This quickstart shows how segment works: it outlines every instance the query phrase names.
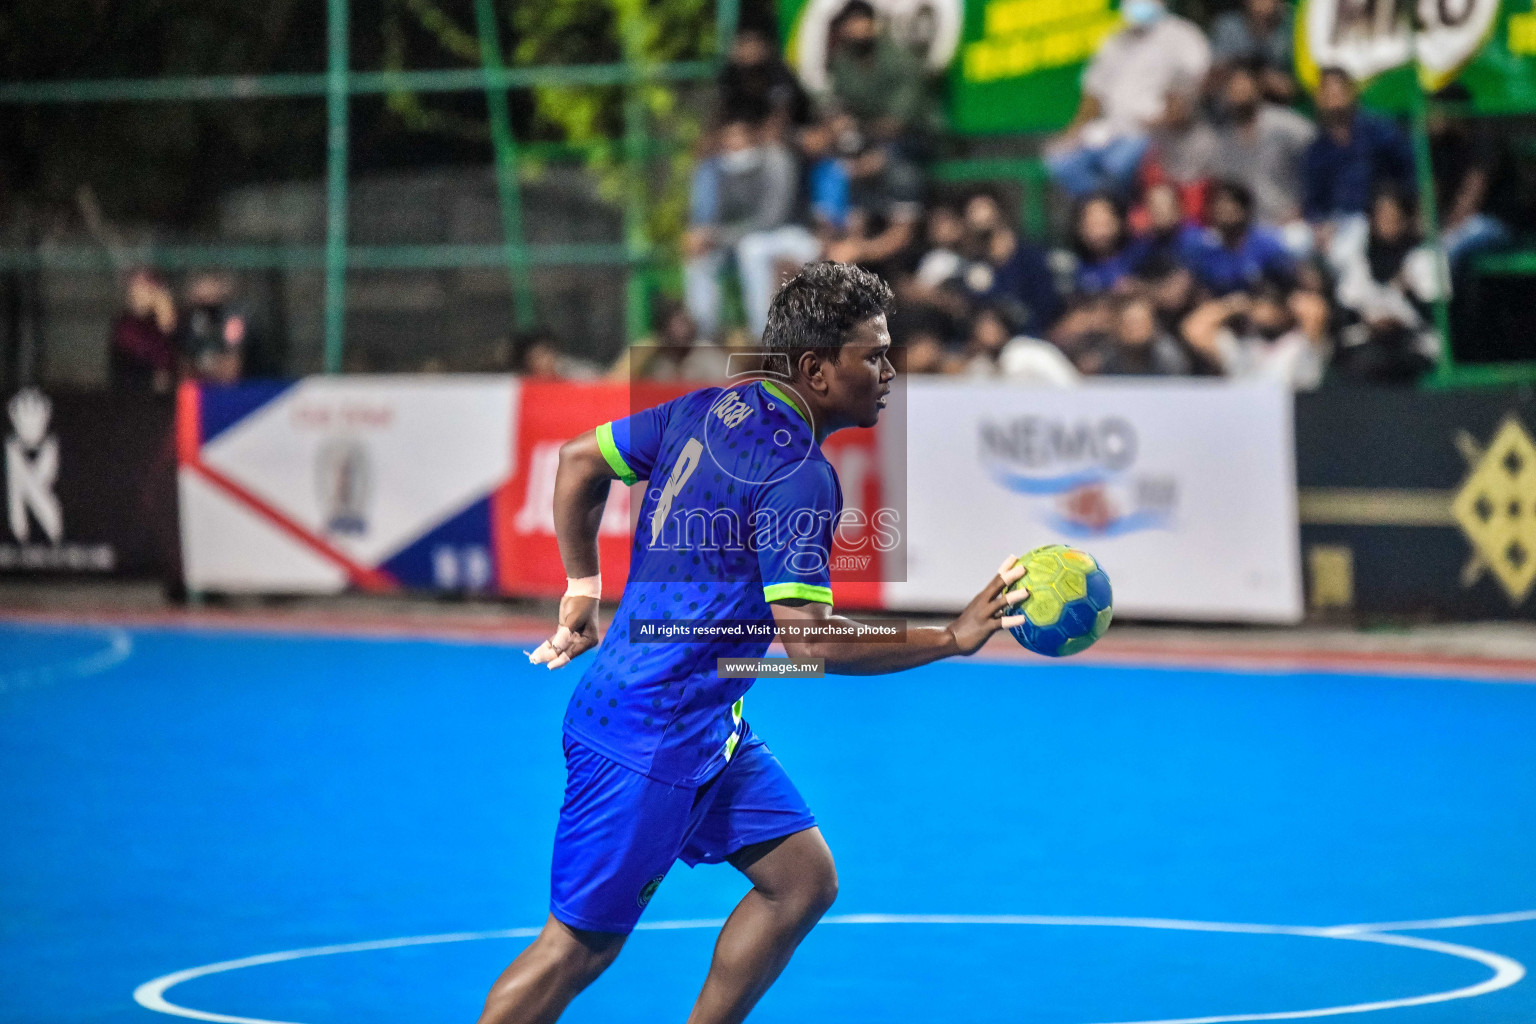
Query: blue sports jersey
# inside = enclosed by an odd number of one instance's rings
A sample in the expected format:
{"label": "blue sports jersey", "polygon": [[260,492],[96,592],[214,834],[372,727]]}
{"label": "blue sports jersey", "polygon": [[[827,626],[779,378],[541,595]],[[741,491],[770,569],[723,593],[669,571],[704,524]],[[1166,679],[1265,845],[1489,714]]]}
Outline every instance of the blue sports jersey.
{"label": "blue sports jersey", "polygon": [[717,657],[761,657],[769,639],[645,643],[630,640],[630,620],[772,620],[768,601],[796,598],[832,603],[829,563],[833,533],[842,509],[841,489],[835,472],[820,450],[810,425],[775,383],[757,382],[701,390],[598,428],[599,445],[610,466],[626,484],[649,480],[639,507],[628,581],[608,633],[567,706],[565,733],[615,761],[653,779],[675,785],[697,785],[725,766],[742,734],[741,699],[752,680],[716,677]]}

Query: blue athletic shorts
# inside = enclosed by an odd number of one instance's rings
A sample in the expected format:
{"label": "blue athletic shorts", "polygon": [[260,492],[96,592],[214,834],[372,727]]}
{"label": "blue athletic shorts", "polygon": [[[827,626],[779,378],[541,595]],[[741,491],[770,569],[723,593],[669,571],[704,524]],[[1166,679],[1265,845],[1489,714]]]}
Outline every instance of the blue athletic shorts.
{"label": "blue athletic shorts", "polygon": [[790,835],[815,826],[814,816],[767,745],[745,726],[743,739],[727,766],[702,787],[670,786],[620,765],[567,736],[564,741],[568,779],[554,845],[550,909],[556,918],[577,929],[628,934],[672,865],[679,858],[689,865],[720,862],[746,846]]}

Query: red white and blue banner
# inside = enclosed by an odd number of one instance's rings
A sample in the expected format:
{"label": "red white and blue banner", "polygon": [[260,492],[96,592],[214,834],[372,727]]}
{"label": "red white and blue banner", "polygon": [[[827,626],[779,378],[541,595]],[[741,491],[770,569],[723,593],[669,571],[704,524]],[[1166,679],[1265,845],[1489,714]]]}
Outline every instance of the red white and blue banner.
{"label": "red white and blue banner", "polygon": [[[1090,550],[1110,572],[1121,614],[1196,620],[1296,621],[1302,615],[1291,395],[1282,389],[1208,382],[1134,382],[1049,391],[962,381],[913,380],[877,430],[840,431],[824,446],[844,485],[846,522],[837,535],[833,594],[842,607],[948,611],[962,607],[1005,554],[1061,541]],[[325,377],[295,383],[183,388],[177,430],[184,569],[192,591],[299,593],[426,588],[523,596],[558,596],[566,585],[554,529],[553,500],[560,445],[594,426],[679,395],[687,385],[666,385],[649,394],[624,384],[536,382],[487,377]],[[598,537],[604,577],[615,595],[626,575],[632,538],[632,491],[614,481]]]}
{"label": "red white and blue banner", "polygon": [[307,593],[425,587],[475,591],[500,589],[499,569],[492,548],[492,504],[513,473],[513,437],[519,390],[507,377],[312,377],[295,383],[250,383],[226,388],[185,385],[179,394],[177,434],[184,574],[193,591]]}

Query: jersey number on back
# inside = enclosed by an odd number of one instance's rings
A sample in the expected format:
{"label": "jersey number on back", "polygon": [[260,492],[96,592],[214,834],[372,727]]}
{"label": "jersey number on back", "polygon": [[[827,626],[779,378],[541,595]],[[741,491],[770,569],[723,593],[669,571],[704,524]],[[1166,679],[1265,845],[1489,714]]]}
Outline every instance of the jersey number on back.
{"label": "jersey number on back", "polygon": [[665,520],[669,514],[674,500],[698,466],[703,452],[703,446],[697,438],[690,438],[683,447],[679,457],[658,499],[651,517],[651,542],[653,546],[657,543]]}

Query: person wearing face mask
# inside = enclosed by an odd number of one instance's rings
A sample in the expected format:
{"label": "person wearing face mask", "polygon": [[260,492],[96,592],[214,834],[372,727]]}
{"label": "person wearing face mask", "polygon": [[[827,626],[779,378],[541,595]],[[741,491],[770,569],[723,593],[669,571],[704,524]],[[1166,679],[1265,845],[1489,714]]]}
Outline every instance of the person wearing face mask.
{"label": "person wearing face mask", "polygon": [[1252,222],[1253,193],[1239,183],[1222,181],[1213,186],[1208,212],[1210,227],[1194,237],[1185,255],[1185,262],[1206,291],[1217,296],[1252,288],[1267,280],[1291,283],[1295,276],[1295,263],[1276,232]]}
{"label": "person wearing face mask", "polygon": [[1130,244],[1124,216],[1118,204],[1109,196],[1100,194],[1087,197],[1077,204],[1073,215],[1072,251],[1076,264],[1071,285],[1075,294],[1094,295],[1113,291],[1131,272],[1135,255]]}
{"label": "person wearing face mask", "polygon": [[1313,292],[1298,290],[1287,294],[1283,287],[1271,281],[1253,293],[1237,292],[1204,304],[1191,313],[1182,326],[1183,336],[1196,353],[1218,366],[1225,376],[1233,379],[1278,381],[1296,390],[1314,390],[1321,383],[1326,365],[1328,309],[1327,301]]}
{"label": "person wearing face mask", "polygon": [[1214,59],[1220,70],[1225,71],[1239,64],[1246,64],[1255,69],[1257,83],[1266,99],[1286,105],[1295,99],[1293,11],[1284,0],[1244,0],[1241,10],[1229,11],[1219,16],[1212,25],[1211,39]]}
{"label": "person wearing face mask", "polygon": [[835,21],[837,40],[829,65],[830,103],[855,119],[861,132],[878,146],[893,149],[893,156],[911,160],[925,157],[944,129],[943,118],[930,88],[928,72],[913,51],[880,29],[873,6],[866,0],[849,0]]}
{"label": "person wearing face mask", "polygon": [[1044,336],[1062,314],[1064,303],[1056,290],[1046,251],[1005,225],[998,225],[981,240],[982,258],[967,269],[964,278],[965,287],[975,300],[990,303],[1008,311],[1010,317],[1023,333],[1032,336]]}
{"label": "person wearing face mask", "polygon": [[1184,376],[1194,371],[1193,360],[1176,339],[1160,327],[1154,302],[1148,295],[1133,293],[1117,297],[1113,306],[1114,328],[1098,372],[1102,375],[1129,376]]}
{"label": "person wearing face mask", "polygon": [[1168,116],[1167,97],[1188,94],[1206,75],[1210,66],[1210,48],[1198,26],[1167,11],[1162,0],[1126,0],[1120,7],[1125,27],[1105,39],[1084,73],[1080,106],[1071,126],[1047,147],[1047,164],[1055,180],[1076,198],[1102,190],[1125,196],[1149,144],[1149,132],[1162,125]]}
{"label": "person wearing face mask", "polygon": [[1260,70],[1253,62],[1233,66],[1228,71],[1222,91],[1222,121],[1218,127],[1215,153],[1212,161],[1214,176],[1245,185],[1254,195],[1254,216],[1258,222],[1278,229],[1291,252],[1304,256],[1311,248],[1312,234],[1301,215],[1302,197],[1301,166],[1304,153],[1318,135],[1315,125],[1289,108],[1264,100],[1260,87]]}
{"label": "person wearing face mask", "polygon": [[717,338],[720,327],[720,275],[727,262],[734,262],[740,276],[749,329],[760,336],[766,322],[768,308],[775,292],[774,268],[778,260],[792,254],[801,264],[815,258],[821,245],[804,227],[791,222],[798,186],[796,162],[778,142],[762,142],[756,125],[739,118],[722,126],[719,135],[719,153],[696,167],[690,197],[690,226],[683,238],[685,303],[701,334],[708,339]]}
{"label": "person wearing face mask", "polygon": [[1162,182],[1149,187],[1146,191],[1137,232],[1127,251],[1127,258],[1133,273],[1141,277],[1149,266],[1172,265],[1182,267],[1189,249],[1202,232],[1196,219],[1186,212],[1180,191],[1172,183]]}
{"label": "person wearing face mask", "polygon": [[182,312],[177,317],[176,340],[182,359],[182,376],[219,384],[232,384],[243,376],[250,349],[249,317],[234,303],[236,287],[230,274],[216,273],[198,273],[187,283]]}
{"label": "person wearing face mask", "polygon": [[1348,73],[1338,67],[1321,70],[1315,99],[1321,131],[1305,152],[1302,166],[1303,214],[1314,229],[1317,248],[1325,254],[1336,237],[1346,248],[1355,245],[1365,235],[1373,191],[1386,185],[1408,195],[1415,192],[1414,158],[1409,137],[1390,119],[1358,108],[1356,85]]}
{"label": "person wearing face mask", "polygon": [[1444,294],[1442,282],[1449,279],[1443,262],[1418,233],[1411,197],[1388,186],[1380,189],[1373,196],[1368,233],[1348,248],[1336,243],[1329,256],[1337,279],[1335,297],[1352,321],[1341,331],[1341,345],[1335,365],[1342,378],[1378,383],[1411,383],[1432,367],[1440,352],[1439,338],[1431,325],[1431,304]]}
{"label": "person wearing face mask", "polygon": [[1006,309],[984,303],[976,310],[970,321],[966,346],[953,371],[973,377],[1002,377],[1017,383],[1062,387],[1074,385],[1080,376],[1066,356],[1050,342],[1016,331],[1015,322]]}
{"label": "person wearing face mask", "polygon": [[810,100],[795,74],[776,51],[772,34],[761,26],[746,25],[738,30],[719,78],[720,114],[723,121],[746,120],[765,123],[771,135],[784,138],[791,128],[805,126],[811,122]]}

